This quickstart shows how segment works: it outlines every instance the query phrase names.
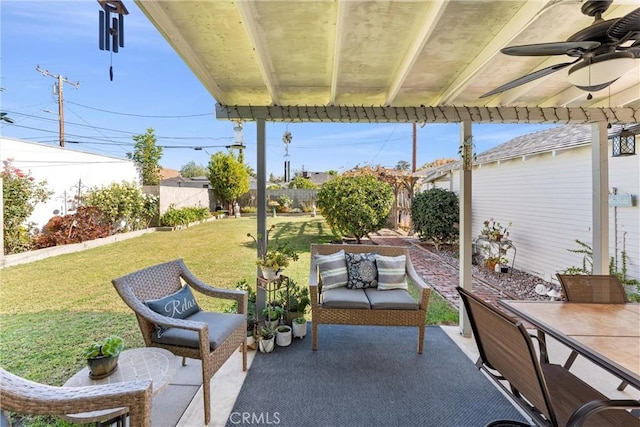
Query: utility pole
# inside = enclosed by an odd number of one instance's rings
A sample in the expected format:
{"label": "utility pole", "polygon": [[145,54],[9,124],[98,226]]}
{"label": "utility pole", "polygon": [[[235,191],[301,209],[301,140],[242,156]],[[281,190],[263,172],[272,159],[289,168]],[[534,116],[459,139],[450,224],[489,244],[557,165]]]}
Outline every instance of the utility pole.
{"label": "utility pole", "polygon": [[64,138],[64,118],[63,95],[63,88],[64,82],[73,86],[77,89],[79,86],[79,82],[70,82],[67,78],[60,75],[55,75],[51,73],[46,70],[41,69],[38,64],[36,70],[45,76],[51,77],[57,79],[57,83],[55,85],[57,93],[58,101],[59,130],[59,143],[60,147],[65,147]]}

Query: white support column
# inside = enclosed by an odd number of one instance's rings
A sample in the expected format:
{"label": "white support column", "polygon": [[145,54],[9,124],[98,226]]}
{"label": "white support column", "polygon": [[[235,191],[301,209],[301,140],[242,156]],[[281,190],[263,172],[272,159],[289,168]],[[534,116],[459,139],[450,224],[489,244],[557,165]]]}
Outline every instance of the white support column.
{"label": "white support column", "polygon": [[[461,166],[460,171],[459,208],[460,206],[459,218],[459,256],[460,263],[459,276],[459,286],[468,291],[472,291],[472,238],[471,234],[472,178],[473,150],[472,135],[471,131],[472,125],[470,121],[465,121],[460,124]],[[462,303],[460,303],[459,312],[459,317],[460,333],[465,337],[471,337],[471,329],[467,314]]]}
{"label": "white support column", "polygon": [[608,274],[609,256],[609,229],[608,206],[608,153],[607,122],[599,122],[592,125],[592,229],[593,269],[593,274]]}

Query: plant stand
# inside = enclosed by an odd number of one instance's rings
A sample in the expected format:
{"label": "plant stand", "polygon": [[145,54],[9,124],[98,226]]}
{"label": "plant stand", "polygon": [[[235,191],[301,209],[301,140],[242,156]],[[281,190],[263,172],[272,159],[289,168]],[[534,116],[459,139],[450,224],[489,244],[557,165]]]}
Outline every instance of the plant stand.
{"label": "plant stand", "polygon": [[[264,324],[266,319],[262,313],[262,310],[267,307],[268,304],[275,299],[277,291],[284,287],[288,289],[289,278],[287,276],[280,274],[279,276],[273,279],[266,279],[263,277],[257,276],[256,299],[256,313],[258,317],[258,321],[262,324]],[[287,299],[288,297],[288,291],[287,293]]]}

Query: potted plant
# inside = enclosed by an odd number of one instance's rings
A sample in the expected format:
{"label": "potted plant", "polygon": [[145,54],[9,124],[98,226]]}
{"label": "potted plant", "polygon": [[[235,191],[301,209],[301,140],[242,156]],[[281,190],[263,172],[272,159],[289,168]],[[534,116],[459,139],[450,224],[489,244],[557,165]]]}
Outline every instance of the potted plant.
{"label": "potted plant", "polygon": [[258,247],[258,256],[256,263],[259,267],[264,278],[268,280],[273,280],[277,278],[282,270],[290,265],[290,262],[298,260],[299,256],[297,252],[291,248],[286,243],[276,242],[275,248],[269,248],[269,233],[273,230],[274,226],[268,229],[266,239],[262,240],[259,234],[256,238],[248,232],[247,236],[252,238],[256,243]]}
{"label": "potted plant", "polygon": [[273,351],[275,346],[275,333],[276,335],[275,329],[268,326],[262,326],[259,331],[259,351],[265,353],[269,353]]}
{"label": "potted plant", "polygon": [[286,325],[282,325],[277,328],[276,339],[276,344],[279,346],[287,346],[291,344],[292,338],[292,328]]}
{"label": "potted plant", "polygon": [[118,359],[120,354],[124,348],[124,342],[122,338],[115,335],[107,337],[102,343],[94,342],[83,350],[83,357],[87,360],[87,364],[90,372],[89,375],[92,379],[98,379],[107,377],[114,371],[117,366]]}
{"label": "potted plant", "polygon": [[278,326],[280,318],[281,318],[284,312],[283,308],[281,306],[274,304],[270,304],[263,309],[263,315],[265,319],[265,323],[273,328],[275,328]]}
{"label": "potted plant", "polygon": [[500,241],[509,235],[509,229],[512,224],[511,222],[504,228],[500,223],[496,221],[492,218],[488,219],[483,222],[483,228],[481,231],[481,235],[486,236],[493,241]]}
{"label": "potted plant", "polygon": [[289,278],[285,289],[280,290],[279,297],[280,301],[282,301],[285,309],[285,321],[287,325],[292,325],[292,321],[294,318],[304,316],[306,309],[310,304],[309,290],[308,287],[303,287],[293,280],[294,279]]}
{"label": "potted plant", "polygon": [[293,337],[298,337],[302,339],[306,334],[307,330],[307,319],[304,317],[298,317],[293,319],[292,324],[292,331]]}

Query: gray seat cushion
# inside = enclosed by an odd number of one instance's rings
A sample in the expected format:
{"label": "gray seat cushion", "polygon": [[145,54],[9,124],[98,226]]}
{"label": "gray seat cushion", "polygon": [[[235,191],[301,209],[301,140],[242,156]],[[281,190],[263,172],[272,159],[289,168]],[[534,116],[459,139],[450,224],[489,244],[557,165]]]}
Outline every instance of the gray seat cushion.
{"label": "gray seat cushion", "polygon": [[366,296],[363,289],[350,289],[342,287],[323,291],[323,308],[354,308],[369,309],[370,307],[369,301]]}
{"label": "gray seat cushion", "polygon": [[370,302],[371,308],[376,309],[394,309],[405,310],[418,309],[419,305],[406,290],[402,289],[380,290],[372,288],[363,289]]}
{"label": "gray seat cushion", "polygon": [[[212,351],[222,344],[234,331],[244,323],[245,319],[245,315],[239,314],[200,311],[186,318],[188,320],[203,322],[208,324],[210,347]],[[197,331],[187,330],[176,328],[167,328],[159,339],[156,334],[152,334],[152,340],[157,343],[187,347],[198,348],[198,335]]]}

